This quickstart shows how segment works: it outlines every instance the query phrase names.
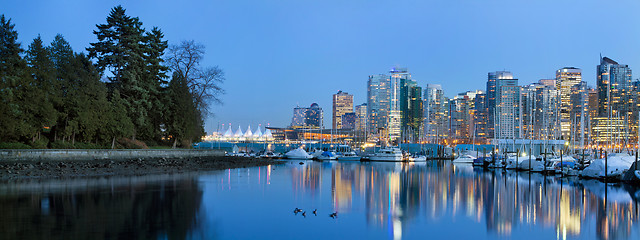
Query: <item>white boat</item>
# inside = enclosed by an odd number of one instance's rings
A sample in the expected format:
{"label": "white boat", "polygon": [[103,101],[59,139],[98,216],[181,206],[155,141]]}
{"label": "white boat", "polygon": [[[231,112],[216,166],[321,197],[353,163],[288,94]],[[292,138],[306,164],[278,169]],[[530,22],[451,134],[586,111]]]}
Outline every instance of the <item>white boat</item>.
{"label": "white boat", "polygon": [[521,170],[531,171],[536,172],[540,172],[544,171],[545,167],[544,166],[544,162],[540,160],[536,159],[530,159],[532,160],[527,159],[523,159],[518,165],[518,169]]}
{"label": "white boat", "polygon": [[453,163],[468,163],[472,164],[476,158],[477,157],[475,157],[471,155],[462,155],[457,158],[453,160]]}
{"label": "white boat", "polygon": [[393,148],[387,147],[389,148],[385,148],[378,150],[380,151],[369,156],[369,160],[372,161],[383,161],[394,162],[398,162],[402,161],[403,156],[401,150],[397,148]]}
{"label": "white boat", "polygon": [[635,158],[625,153],[614,153],[609,155],[608,155],[606,163],[606,175],[605,172],[605,159],[596,159],[592,161],[592,163],[581,172],[581,176],[585,177],[598,178],[610,177],[617,177],[629,169],[635,160]]}
{"label": "white boat", "polygon": [[336,154],[330,151],[325,151],[320,155],[315,158],[322,161],[327,160],[336,160],[337,157]]}
{"label": "white boat", "polygon": [[288,152],[283,156],[288,159],[312,159],[313,157],[307,153],[304,149],[300,148],[296,148]]}
{"label": "white boat", "polygon": [[521,161],[521,157],[516,156],[516,154],[511,154],[510,156],[509,154],[506,160],[506,164],[505,168],[508,169],[517,169],[519,165],[519,164],[522,160]]}
{"label": "white boat", "polygon": [[339,155],[337,156],[337,160],[342,161],[357,161],[361,160],[361,157],[356,154],[355,152],[351,151],[349,152],[345,152],[341,155]]}

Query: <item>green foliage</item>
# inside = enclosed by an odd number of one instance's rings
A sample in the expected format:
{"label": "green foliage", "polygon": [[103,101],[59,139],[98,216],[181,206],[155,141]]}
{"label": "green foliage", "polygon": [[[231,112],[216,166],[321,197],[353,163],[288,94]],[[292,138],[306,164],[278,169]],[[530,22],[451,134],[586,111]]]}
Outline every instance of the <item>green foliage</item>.
{"label": "green foliage", "polygon": [[197,140],[204,134],[202,114],[194,104],[195,96],[182,78],[168,83],[167,78],[168,67],[164,63],[163,56],[168,44],[162,31],[157,26],[146,32],[138,17],[127,16],[124,8],[117,6],[112,9],[104,24],[98,24],[94,33],[98,40],[87,49],[88,54],[74,52],[69,43],[58,33],[48,47],[39,36],[34,39],[25,52],[21,47],[13,22],[0,14],[0,143],[0,148],[99,148],[107,147],[148,148],[140,139],[156,144],[165,142],[166,136],[173,136],[174,142],[185,142],[181,145],[189,146],[193,140]]}
{"label": "green foliage", "polygon": [[18,142],[0,142],[0,149],[31,149],[32,147],[26,144]]}

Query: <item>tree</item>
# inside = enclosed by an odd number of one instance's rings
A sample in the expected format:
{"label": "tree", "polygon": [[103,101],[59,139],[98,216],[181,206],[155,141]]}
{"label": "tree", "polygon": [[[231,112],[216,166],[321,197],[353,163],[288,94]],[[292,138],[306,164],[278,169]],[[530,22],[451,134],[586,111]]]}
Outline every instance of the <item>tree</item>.
{"label": "tree", "polygon": [[163,34],[159,29],[155,28],[147,34],[142,26],[142,22],[136,17],[127,16],[125,9],[121,6],[115,6],[107,18],[107,24],[97,24],[98,30],[94,31],[99,41],[93,44],[88,48],[89,56],[96,59],[96,66],[100,73],[105,75],[110,80],[109,85],[112,91],[116,89],[120,91],[127,113],[133,124],[132,137],[135,141],[137,133],[147,138],[153,137],[156,123],[152,120],[158,114],[153,110],[160,105],[157,100],[160,84],[165,77],[164,73],[167,69],[161,65],[162,61],[161,57],[166,46],[166,41],[162,41]]}
{"label": "tree", "polygon": [[26,62],[20,55],[23,51],[17,39],[19,34],[14,29],[15,25],[11,23],[11,19],[7,19],[4,15],[0,15],[0,141],[16,141],[27,135],[32,130],[28,123],[28,116],[24,113],[23,103],[25,95],[24,88],[27,85],[28,77],[26,66]]}
{"label": "tree", "polygon": [[179,141],[188,143],[184,145],[190,146],[191,142],[200,138],[205,134],[202,125],[202,117],[200,112],[197,108],[190,91],[186,80],[181,74],[174,72],[171,82],[169,84],[167,94],[170,100],[167,113],[167,121],[166,119],[167,132],[173,141],[174,149]]}
{"label": "tree", "polygon": [[192,40],[190,41],[184,41],[180,44],[171,46],[167,55],[167,61],[171,70],[175,73],[179,74],[185,79],[194,99],[197,108],[205,115],[211,114],[208,109],[210,103],[221,103],[220,95],[225,93],[221,86],[225,79],[223,70],[217,66],[209,67],[203,67],[199,64],[203,58],[205,53],[205,46]]}
{"label": "tree", "polygon": [[56,71],[52,62],[49,49],[45,47],[40,36],[37,36],[29,46],[25,56],[31,75],[31,83],[25,89],[29,93],[24,93],[29,96],[23,106],[33,115],[29,117],[29,124],[33,126],[35,132],[32,141],[39,139],[44,128],[51,128],[57,122],[57,112],[52,102],[54,98],[55,82]]}

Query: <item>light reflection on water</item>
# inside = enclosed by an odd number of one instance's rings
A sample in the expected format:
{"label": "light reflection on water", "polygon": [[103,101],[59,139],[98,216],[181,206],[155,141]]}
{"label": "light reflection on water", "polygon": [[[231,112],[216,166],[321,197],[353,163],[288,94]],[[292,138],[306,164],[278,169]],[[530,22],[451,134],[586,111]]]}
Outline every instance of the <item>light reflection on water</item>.
{"label": "light reflection on water", "polygon": [[[328,239],[372,239],[461,238],[486,239],[501,238],[528,239],[640,239],[637,199],[640,194],[637,188],[620,184],[605,184],[594,180],[548,177],[538,174],[482,170],[463,165],[453,165],[448,162],[407,163],[305,162],[301,165],[294,161],[279,165],[218,171],[202,175],[172,175],[141,177],[84,179],[59,181],[28,181],[0,183],[0,239],[33,239],[42,237],[62,239],[91,237],[120,238],[128,236],[149,239]],[[307,218],[292,213],[295,206],[306,210]],[[338,211],[338,219],[329,218],[328,214]],[[318,217],[311,214],[312,209],[318,209]]]}

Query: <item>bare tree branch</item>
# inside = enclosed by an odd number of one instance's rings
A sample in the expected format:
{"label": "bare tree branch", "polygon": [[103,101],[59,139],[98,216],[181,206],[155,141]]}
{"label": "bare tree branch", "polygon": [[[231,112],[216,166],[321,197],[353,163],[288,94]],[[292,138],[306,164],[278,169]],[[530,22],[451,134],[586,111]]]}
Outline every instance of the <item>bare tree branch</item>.
{"label": "bare tree branch", "polygon": [[191,40],[189,41],[184,41],[177,45],[170,45],[166,61],[172,71],[176,72],[183,76],[187,83],[193,96],[196,106],[202,113],[206,115],[210,114],[209,109],[210,103],[218,104],[222,104],[220,96],[226,92],[221,87],[225,79],[223,70],[216,66],[203,68],[200,63],[205,53],[205,46],[192,40]]}

